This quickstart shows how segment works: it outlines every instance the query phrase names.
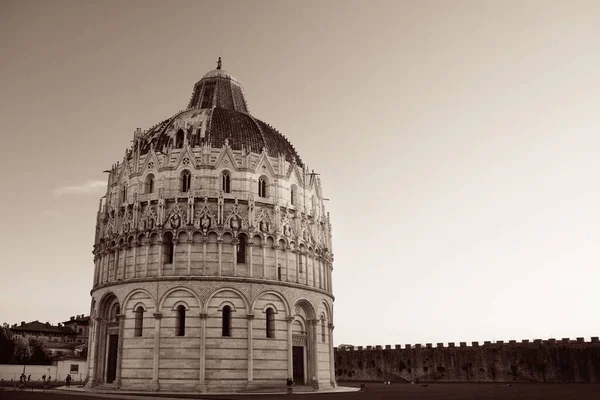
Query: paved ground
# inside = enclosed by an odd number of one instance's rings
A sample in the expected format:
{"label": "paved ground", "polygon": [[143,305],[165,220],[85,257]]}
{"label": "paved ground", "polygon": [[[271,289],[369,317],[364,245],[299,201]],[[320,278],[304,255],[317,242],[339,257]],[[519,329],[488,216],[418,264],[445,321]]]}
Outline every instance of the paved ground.
{"label": "paved ground", "polygon": [[[366,391],[362,392],[318,394],[296,394],[291,397],[295,400],[393,400],[399,399],[416,400],[584,400],[600,400],[600,384],[513,384],[509,387],[502,384],[430,384],[424,387],[420,384],[415,385],[407,384],[394,384],[388,387],[378,383],[366,383]],[[156,394],[150,396],[102,395],[74,394],[66,392],[24,392],[2,391],[0,395],[0,399],[5,400],[99,400],[120,398],[125,399],[152,399]],[[291,399],[286,395],[279,395],[254,394],[250,395],[199,395],[187,396],[183,398],[210,400],[223,400],[227,399],[244,400],[276,400]],[[344,386],[357,386],[357,384],[343,383]]]}

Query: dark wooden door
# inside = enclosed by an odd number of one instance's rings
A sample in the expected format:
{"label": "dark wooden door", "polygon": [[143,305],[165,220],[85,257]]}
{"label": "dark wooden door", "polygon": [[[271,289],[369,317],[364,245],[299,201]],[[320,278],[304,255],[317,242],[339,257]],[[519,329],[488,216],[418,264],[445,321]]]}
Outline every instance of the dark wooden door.
{"label": "dark wooden door", "polygon": [[304,384],[304,348],[301,346],[293,346],[293,379],[295,384],[300,384],[300,385]]}
{"label": "dark wooden door", "polygon": [[109,335],[108,348],[107,372],[106,377],[106,383],[112,383],[116,378],[117,361],[118,341],[118,335]]}

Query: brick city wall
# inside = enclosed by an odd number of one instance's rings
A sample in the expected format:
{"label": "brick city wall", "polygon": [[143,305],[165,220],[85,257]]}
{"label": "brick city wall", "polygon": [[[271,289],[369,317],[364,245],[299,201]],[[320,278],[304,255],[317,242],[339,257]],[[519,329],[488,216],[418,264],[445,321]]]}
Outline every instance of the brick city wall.
{"label": "brick city wall", "polygon": [[335,349],[336,379],[340,381],[416,381],[468,382],[600,382],[600,342],[597,337],[592,337],[590,342],[586,342],[584,338],[555,340],[555,339],[516,342],[512,340],[507,343],[500,341],[493,343],[485,341],[482,345],[473,341],[469,347],[464,341],[459,344],[449,343],[445,347],[443,343],[420,345],[396,345],[357,347],[349,346],[344,349]]}

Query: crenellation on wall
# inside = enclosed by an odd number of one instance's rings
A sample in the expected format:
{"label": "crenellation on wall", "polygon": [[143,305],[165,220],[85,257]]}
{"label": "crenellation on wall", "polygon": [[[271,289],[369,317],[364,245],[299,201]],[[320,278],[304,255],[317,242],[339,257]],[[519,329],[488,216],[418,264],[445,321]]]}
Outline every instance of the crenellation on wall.
{"label": "crenellation on wall", "polygon": [[393,349],[391,345],[371,347],[371,352],[355,351],[353,345],[335,349],[336,375],[338,380],[388,380],[408,381],[418,379],[422,381],[467,381],[486,382],[490,381],[507,382],[517,381],[558,382],[597,382],[600,378],[600,339],[592,336],[588,342],[584,339],[560,341],[536,339],[532,340],[484,341],[482,347],[475,341],[469,347],[466,342],[460,342],[458,348],[454,342],[440,343],[435,346],[415,344],[395,345]]}

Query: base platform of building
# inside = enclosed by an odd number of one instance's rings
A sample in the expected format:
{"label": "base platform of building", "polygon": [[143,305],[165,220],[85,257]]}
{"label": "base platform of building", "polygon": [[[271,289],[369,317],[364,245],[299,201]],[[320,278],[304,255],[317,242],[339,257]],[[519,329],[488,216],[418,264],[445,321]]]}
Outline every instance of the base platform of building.
{"label": "base platform of building", "polygon": [[[126,399],[132,399],[130,400],[152,397],[167,400],[206,396],[214,396],[225,395],[229,396],[236,395],[242,396],[247,395],[279,395],[287,393],[286,389],[276,388],[267,388],[236,392],[184,392],[162,391],[153,392],[149,391],[141,391],[118,389],[113,390],[96,388],[92,389],[81,387],[70,387],[62,386],[55,389],[62,392],[68,392],[75,395],[80,394],[84,394],[90,396],[109,396],[113,398]],[[355,392],[360,390],[360,388],[339,386],[335,388],[319,390],[315,390],[310,386],[296,386],[292,389],[294,394],[311,394],[334,393]]]}

